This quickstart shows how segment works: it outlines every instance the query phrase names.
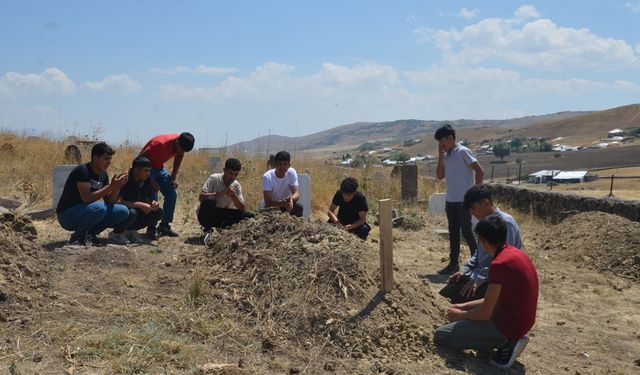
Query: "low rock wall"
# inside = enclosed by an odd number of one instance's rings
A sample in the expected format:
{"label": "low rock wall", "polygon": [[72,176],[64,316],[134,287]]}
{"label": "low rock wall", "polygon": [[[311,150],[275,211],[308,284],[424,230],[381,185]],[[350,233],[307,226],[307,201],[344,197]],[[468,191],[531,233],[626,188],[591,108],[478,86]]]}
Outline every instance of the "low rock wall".
{"label": "low rock wall", "polygon": [[614,199],[602,199],[562,193],[550,191],[546,192],[499,184],[491,185],[494,200],[509,205],[515,209],[525,213],[532,213],[536,216],[550,220],[552,222],[558,222],[570,215],[578,212],[599,211],[621,216],[633,221],[640,221],[640,202]]}

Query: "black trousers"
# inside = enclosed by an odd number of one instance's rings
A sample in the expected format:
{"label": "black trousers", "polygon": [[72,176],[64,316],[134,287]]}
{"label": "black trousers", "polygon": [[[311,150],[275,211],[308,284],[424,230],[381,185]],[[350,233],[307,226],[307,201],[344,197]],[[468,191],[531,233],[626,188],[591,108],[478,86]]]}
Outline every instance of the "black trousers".
{"label": "black trousers", "polygon": [[[349,232],[354,234],[363,240],[366,240],[371,229],[371,227],[366,223],[364,223],[364,224],[355,229]],[[330,220],[326,221],[331,224],[333,224]],[[340,223],[343,225],[347,225],[348,224]]]}
{"label": "black trousers", "polygon": [[206,231],[210,230],[214,227],[219,228],[227,228],[245,219],[254,217],[253,213],[245,211],[241,211],[234,209],[220,208],[216,207],[217,203],[215,199],[207,199],[200,203],[200,207],[198,213],[198,220],[201,225]]}
{"label": "black trousers", "polygon": [[469,297],[463,296],[460,293],[460,292],[464,286],[470,279],[468,276],[464,275],[459,278],[456,282],[450,282],[444,287],[439,291],[439,294],[449,299],[453,304],[463,303],[484,298],[486,292],[487,286],[487,282],[482,283],[476,290],[474,294]]}
{"label": "black trousers", "polygon": [[163,212],[162,208],[157,211],[153,212],[153,211],[148,214],[146,214],[141,210],[133,208],[129,208],[129,215],[127,219],[122,222],[118,223],[114,228],[114,232],[118,233],[122,233],[126,230],[138,230],[147,227],[151,227],[155,228],[156,224],[162,218]]}
{"label": "black trousers", "polygon": [[445,209],[448,222],[448,226],[450,245],[450,264],[458,264],[459,260],[460,246],[460,231],[465,239],[470,250],[471,257],[474,254],[477,248],[477,244],[476,239],[472,231],[471,222],[471,216],[468,210],[464,210],[462,202],[446,202]]}
{"label": "black trousers", "polygon": [[[303,215],[303,205],[298,201],[296,202],[295,202],[292,210],[290,213],[290,215],[298,217],[302,217]],[[286,210],[287,209],[280,207],[281,212],[285,212]]]}

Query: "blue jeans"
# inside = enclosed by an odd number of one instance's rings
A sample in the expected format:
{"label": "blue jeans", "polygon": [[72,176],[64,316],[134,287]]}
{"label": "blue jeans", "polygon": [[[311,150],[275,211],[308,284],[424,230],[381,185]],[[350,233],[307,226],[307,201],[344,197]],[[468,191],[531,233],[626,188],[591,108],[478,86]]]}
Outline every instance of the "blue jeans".
{"label": "blue jeans", "polygon": [[482,321],[460,320],[441,326],[435,330],[434,337],[434,342],[438,345],[458,350],[471,349],[482,351],[488,351],[492,349],[501,347],[507,340],[498,330],[494,323],[490,320]]}
{"label": "blue jeans", "polygon": [[72,238],[83,239],[88,233],[96,235],[100,233],[109,227],[113,227],[118,223],[126,220],[129,214],[129,210],[126,206],[119,204],[112,204],[101,201],[96,201],[89,204],[82,203],[71,207],[57,214],[59,223],[65,230],[74,231]]}
{"label": "blue jeans", "polygon": [[[171,181],[171,176],[166,168],[152,168],[150,175],[159,186],[164,199],[163,208],[163,216],[161,220],[161,224],[168,224],[173,221],[174,213],[177,200],[177,192]],[[158,198],[157,193],[154,193],[154,198],[157,202]]]}

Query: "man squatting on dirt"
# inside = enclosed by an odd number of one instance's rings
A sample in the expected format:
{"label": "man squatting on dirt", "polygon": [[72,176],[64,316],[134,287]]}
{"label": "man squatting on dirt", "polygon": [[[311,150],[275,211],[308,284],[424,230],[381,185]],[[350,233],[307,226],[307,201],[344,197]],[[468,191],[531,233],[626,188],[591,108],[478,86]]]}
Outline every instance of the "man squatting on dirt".
{"label": "man squatting on dirt", "polygon": [[199,196],[200,204],[198,210],[198,220],[202,227],[205,234],[204,241],[207,246],[211,242],[212,228],[227,228],[234,224],[239,222],[244,219],[253,217],[254,214],[245,210],[245,203],[241,186],[237,179],[242,167],[241,163],[238,159],[230,158],[225,161],[225,165],[222,173],[215,173],[210,175],[205,182]]}
{"label": "man squatting on dirt", "polygon": [[[464,265],[461,270],[455,273],[449,277],[449,282],[440,292],[441,295],[449,299],[453,303],[462,303],[482,298],[484,297],[487,287],[487,279],[489,266],[492,260],[492,256],[479,244],[477,250],[473,255]],[[490,215],[499,215],[505,222],[507,226],[507,243],[521,250],[523,246],[518,225],[512,216],[504,212],[493,206],[492,197],[492,193],[487,185],[475,185],[468,190],[464,197],[463,205],[464,209],[469,211],[471,215],[481,220]]]}
{"label": "man squatting on dirt", "polygon": [[111,182],[107,173],[115,151],[103,141],[93,146],[91,152],[91,162],[84,164],[80,164],[72,170],[65,183],[61,197],[56,208],[57,218],[63,229],[74,232],[70,237],[69,244],[85,246],[87,240],[94,244],[101,244],[97,235],[106,229],[126,220],[129,214],[129,210],[126,206],[115,203],[118,198],[120,190],[126,183],[128,179],[128,173],[126,172],[116,175]]}
{"label": "man squatting on dirt", "polygon": [[265,172],[262,178],[262,188],[265,208],[274,207],[278,207],[283,212],[288,212],[293,216],[302,217],[303,213],[303,205],[298,201],[300,197],[298,179],[296,170],[290,166],[290,162],[291,158],[289,153],[285,151],[280,151],[275,156],[275,168]]}
{"label": "man squatting on dirt", "polygon": [[484,298],[461,304],[455,304],[448,308],[446,315],[450,323],[437,328],[434,334],[435,344],[460,350],[465,349],[473,349],[481,351],[490,351],[497,348],[491,361],[499,367],[510,367],[524,349],[529,340],[527,334],[535,322],[538,294],[538,279],[536,269],[527,254],[506,243],[507,237],[507,225],[500,215],[494,214],[479,221],[475,228],[475,232],[484,249],[493,257],[488,272],[488,286]]}
{"label": "man squatting on dirt", "polygon": [[[327,213],[329,218],[328,222],[332,224],[341,226],[346,230],[356,235],[363,240],[366,240],[371,229],[366,220],[368,205],[366,198],[361,192],[357,191],[358,185],[358,181],[352,177],[347,177],[341,182],[340,189],[335,193],[331,204]],[[334,212],[337,207],[339,207],[337,217]]]}
{"label": "man squatting on dirt", "polygon": [[483,184],[484,170],[470,150],[466,147],[456,142],[455,130],[449,124],[445,124],[436,131],[434,137],[439,142],[439,155],[436,173],[438,180],[446,179],[446,202],[445,209],[447,217],[450,246],[449,264],[437,273],[451,275],[459,270],[460,237],[461,230],[470,250],[471,257],[475,253],[477,246],[471,227],[471,217],[469,211],[463,208],[463,198],[467,190],[474,185]]}

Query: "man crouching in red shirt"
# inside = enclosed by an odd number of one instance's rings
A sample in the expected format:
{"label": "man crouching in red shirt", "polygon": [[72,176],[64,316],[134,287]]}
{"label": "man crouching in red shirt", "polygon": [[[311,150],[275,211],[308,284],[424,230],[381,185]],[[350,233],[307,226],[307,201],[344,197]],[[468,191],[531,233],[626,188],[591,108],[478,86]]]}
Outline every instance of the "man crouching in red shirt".
{"label": "man crouching in red shirt", "polygon": [[484,299],[453,305],[447,310],[446,316],[450,323],[437,328],[433,337],[437,345],[457,349],[473,349],[481,351],[497,349],[490,362],[500,367],[510,367],[526,346],[529,340],[527,334],[535,322],[538,294],[538,279],[536,270],[529,257],[524,252],[505,244],[507,233],[506,223],[497,215],[491,215],[479,221],[475,228],[475,232],[485,250],[493,256],[488,273],[488,285]]}

